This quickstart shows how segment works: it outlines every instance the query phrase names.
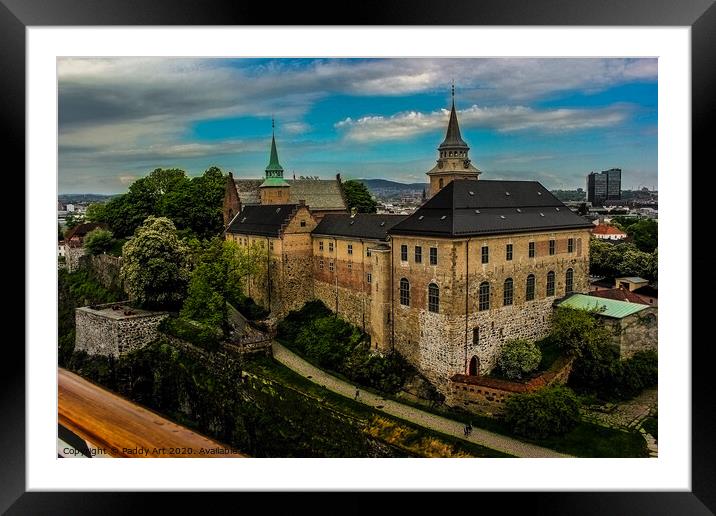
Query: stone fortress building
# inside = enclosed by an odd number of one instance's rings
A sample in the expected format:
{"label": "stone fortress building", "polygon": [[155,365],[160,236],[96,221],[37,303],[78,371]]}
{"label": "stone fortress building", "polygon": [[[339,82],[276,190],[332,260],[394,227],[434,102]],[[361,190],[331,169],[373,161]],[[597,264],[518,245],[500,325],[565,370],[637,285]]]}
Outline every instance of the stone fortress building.
{"label": "stone fortress building", "polygon": [[[514,338],[538,339],[547,333],[554,301],[571,293],[588,291],[589,240],[592,223],[572,212],[537,181],[477,180],[481,172],[470,162],[468,145],[461,137],[454,98],[444,141],[439,145],[437,164],[427,173],[430,179],[429,199],[411,215],[348,214],[342,193],[313,197],[305,183],[284,180],[273,137],[271,155],[259,196],[243,203],[243,180],[230,179],[225,202],[226,236],[244,246],[258,241],[269,250],[267,277],[249,280],[246,293],[279,317],[313,299],[321,300],[343,318],[359,326],[371,336],[371,346],[379,352],[398,351],[442,390],[449,393],[454,375],[481,375],[493,369],[503,343]],[[340,190],[340,180],[319,188],[320,192]]]}

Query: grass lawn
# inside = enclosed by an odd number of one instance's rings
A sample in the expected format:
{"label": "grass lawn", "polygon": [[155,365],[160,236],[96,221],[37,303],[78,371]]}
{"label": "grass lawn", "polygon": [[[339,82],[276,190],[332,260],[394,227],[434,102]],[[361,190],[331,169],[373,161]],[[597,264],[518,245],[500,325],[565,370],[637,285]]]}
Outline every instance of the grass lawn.
{"label": "grass lawn", "polygon": [[[314,383],[274,360],[262,357],[258,357],[247,362],[244,367],[248,371],[271,379],[287,387],[317,398],[330,408],[365,421],[370,434],[383,439],[396,441],[390,443],[418,456],[450,450],[458,457],[461,453],[473,457],[512,457],[510,455],[445,434],[431,430],[384,413],[324,388]],[[395,431],[398,426],[401,431]]]}

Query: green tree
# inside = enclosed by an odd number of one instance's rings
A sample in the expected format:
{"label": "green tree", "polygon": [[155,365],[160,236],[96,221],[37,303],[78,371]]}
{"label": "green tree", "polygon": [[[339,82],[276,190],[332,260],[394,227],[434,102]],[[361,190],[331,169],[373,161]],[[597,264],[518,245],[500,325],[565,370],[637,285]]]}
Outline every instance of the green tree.
{"label": "green tree", "polygon": [[553,386],[544,388],[532,393],[519,394],[511,396],[505,401],[505,409],[504,420],[514,433],[533,439],[539,439],[548,437],[552,435],[562,435],[571,430],[576,426],[580,418],[580,403],[576,395],[569,388],[562,386]]}
{"label": "green tree", "polygon": [[113,244],[113,235],[111,231],[100,228],[96,228],[88,233],[85,237],[84,242],[84,246],[90,255],[97,255],[105,253],[111,249]]}
{"label": "green tree", "polygon": [[651,253],[657,248],[658,242],[658,224],[656,220],[652,219],[641,219],[626,228],[626,232],[632,239],[637,248],[641,251],[647,253]]}
{"label": "green tree", "polygon": [[348,205],[349,208],[355,208],[358,213],[375,213],[377,210],[377,203],[372,197],[365,184],[354,180],[348,180],[343,183],[343,187]]}
{"label": "green tree", "polygon": [[89,205],[85,215],[85,219],[90,222],[105,223],[109,222],[108,218],[107,209],[107,203],[103,202],[97,202]]}
{"label": "green tree", "polygon": [[305,352],[307,356],[315,360],[322,366],[333,369],[339,369],[348,356],[364,337],[357,328],[337,317],[322,317],[311,322],[299,332],[295,343],[297,347]]}
{"label": "green tree", "polygon": [[650,280],[655,280],[658,272],[657,261],[657,251],[650,253],[639,250],[634,243],[612,243],[593,238],[590,242],[590,274],[614,277],[625,276],[640,276]]}
{"label": "green tree", "polygon": [[500,369],[507,378],[516,379],[521,379],[523,375],[532,372],[539,366],[542,356],[540,349],[532,342],[525,339],[514,339],[506,342],[502,349],[498,358],[498,365]]}
{"label": "green tree", "polygon": [[134,237],[123,246],[121,276],[130,299],[142,306],[150,308],[162,308],[173,309],[179,306],[185,295],[189,278],[188,257],[188,248],[177,236],[176,228],[170,219],[150,216],[144,222],[134,233]]}
{"label": "green tree", "polygon": [[236,304],[235,300],[241,300],[244,284],[248,277],[260,273],[266,266],[266,250],[255,244],[247,247],[240,246],[232,241],[226,241],[216,237],[194,252],[192,261],[196,264],[191,274],[187,297],[181,311],[182,317],[193,320],[224,330],[228,329],[228,312],[227,303]]}
{"label": "green tree", "polygon": [[549,338],[559,346],[566,355],[580,357],[591,350],[611,342],[611,332],[597,318],[595,313],[585,310],[581,310],[559,307],[553,312],[551,320],[551,328]]}
{"label": "green tree", "polygon": [[81,216],[70,213],[66,216],[65,223],[66,231],[69,231],[83,222],[83,220]]}

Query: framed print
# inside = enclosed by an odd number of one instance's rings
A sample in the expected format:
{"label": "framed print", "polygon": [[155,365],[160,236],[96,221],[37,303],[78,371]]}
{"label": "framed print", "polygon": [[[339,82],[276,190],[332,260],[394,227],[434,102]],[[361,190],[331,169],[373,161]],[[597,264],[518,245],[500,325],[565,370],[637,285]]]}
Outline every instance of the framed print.
{"label": "framed print", "polygon": [[692,174],[709,149],[705,128],[712,124],[716,8],[708,1],[652,5],[561,4],[461,3],[442,10],[428,5],[359,7],[348,22],[319,25],[304,12],[262,13],[217,5],[162,2],[131,8],[122,3],[32,2],[1,0],[4,140],[25,166],[26,346],[6,375],[2,507],[11,513],[86,510],[94,503],[122,508],[141,495],[86,493],[90,491],[462,491],[520,491],[524,505],[549,502],[556,513],[624,512],[705,514],[714,510],[713,388],[708,378],[707,300],[698,297],[712,260],[699,247],[710,174]]}

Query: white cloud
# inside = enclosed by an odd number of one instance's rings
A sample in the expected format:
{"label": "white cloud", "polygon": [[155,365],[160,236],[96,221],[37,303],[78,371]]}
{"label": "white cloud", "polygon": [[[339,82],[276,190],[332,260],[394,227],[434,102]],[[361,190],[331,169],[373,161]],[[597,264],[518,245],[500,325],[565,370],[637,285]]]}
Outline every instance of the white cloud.
{"label": "white cloud", "polygon": [[[617,104],[606,108],[590,109],[551,109],[539,110],[525,106],[480,107],[476,105],[457,112],[461,127],[477,127],[494,129],[500,132],[510,132],[530,129],[555,133],[613,126],[622,122],[628,117],[631,109],[628,104]],[[429,113],[423,113],[414,111],[399,113],[389,116],[368,116],[354,120],[349,117],[336,123],[334,127],[344,131],[344,136],[348,141],[363,142],[403,139],[445,128],[449,114],[446,109]]]}

